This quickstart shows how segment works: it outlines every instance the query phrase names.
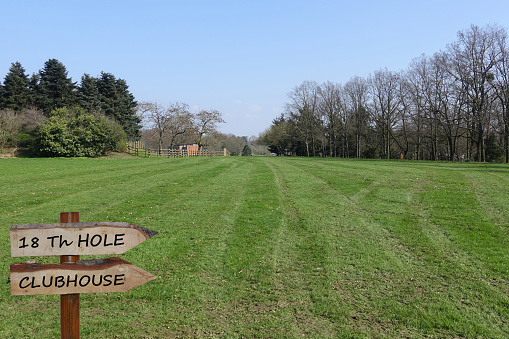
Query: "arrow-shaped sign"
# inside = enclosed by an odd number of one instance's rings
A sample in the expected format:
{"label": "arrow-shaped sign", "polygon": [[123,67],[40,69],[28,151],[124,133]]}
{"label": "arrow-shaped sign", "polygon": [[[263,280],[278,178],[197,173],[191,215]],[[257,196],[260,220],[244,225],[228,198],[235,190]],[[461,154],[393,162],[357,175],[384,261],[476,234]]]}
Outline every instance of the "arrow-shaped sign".
{"label": "arrow-shaped sign", "polygon": [[74,223],[34,224],[10,226],[11,257],[67,255],[103,255],[122,254],[158,233],[129,223],[115,222],[80,222]]}
{"label": "arrow-shaped sign", "polygon": [[11,295],[35,295],[89,293],[122,292],[132,289],[156,278],[157,277],[132,264],[119,258],[111,258],[91,259],[78,261],[74,264],[66,263],[59,265],[51,264],[43,265],[36,263],[16,263],[10,265]]}

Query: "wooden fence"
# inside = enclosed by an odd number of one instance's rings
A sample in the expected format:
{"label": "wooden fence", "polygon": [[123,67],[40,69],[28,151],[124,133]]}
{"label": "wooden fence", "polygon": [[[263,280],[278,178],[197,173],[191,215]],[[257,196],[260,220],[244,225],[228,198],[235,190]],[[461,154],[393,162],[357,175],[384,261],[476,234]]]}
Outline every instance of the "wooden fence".
{"label": "wooden fence", "polygon": [[132,155],[144,157],[163,157],[167,158],[188,157],[208,157],[225,156],[229,156],[230,154],[225,148],[221,151],[199,150],[183,150],[167,149],[157,150],[145,149],[131,146],[128,143],[127,148],[127,153]]}

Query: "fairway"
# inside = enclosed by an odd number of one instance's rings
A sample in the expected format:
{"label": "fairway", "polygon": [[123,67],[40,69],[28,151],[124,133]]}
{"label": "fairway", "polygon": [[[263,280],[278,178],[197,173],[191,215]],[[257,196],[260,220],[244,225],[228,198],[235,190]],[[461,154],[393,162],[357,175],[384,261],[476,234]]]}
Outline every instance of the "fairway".
{"label": "fairway", "polygon": [[0,338],[54,338],[60,335],[59,296],[10,296],[8,264],[33,259],[43,263],[58,263],[58,257],[10,258],[9,225],[59,222],[59,212],[80,211],[80,221],[128,222],[160,233],[156,236],[123,254],[121,258],[159,277],[126,293],[81,294],[81,334],[83,338],[169,338],[173,337],[346,338],[391,338],[456,337],[509,338],[509,166],[499,164],[452,163],[270,157],[228,157],[160,159],[110,157],[91,159],[0,159],[0,258],[3,263],[0,273]]}

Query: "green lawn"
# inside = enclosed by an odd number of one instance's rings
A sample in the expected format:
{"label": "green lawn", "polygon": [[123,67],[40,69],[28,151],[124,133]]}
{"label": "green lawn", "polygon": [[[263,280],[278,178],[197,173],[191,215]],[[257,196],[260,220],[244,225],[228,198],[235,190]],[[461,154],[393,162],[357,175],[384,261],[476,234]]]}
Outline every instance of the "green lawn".
{"label": "green lawn", "polygon": [[[59,296],[9,296],[9,264],[31,258],[10,258],[9,225],[58,222],[60,212],[78,211],[81,221],[128,222],[160,232],[156,236],[124,254],[122,258],[156,275],[157,279],[126,293],[81,294],[81,333],[83,338],[249,337],[272,338],[296,337],[407,338],[509,338],[509,169],[508,165],[265,157],[249,157],[157,159],[111,157],[94,159],[0,159],[0,258],[4,264],[0,272],[0,338],[54,338],[60,335]],[[58,257],[35,258],[41,263],[58,263]]]}

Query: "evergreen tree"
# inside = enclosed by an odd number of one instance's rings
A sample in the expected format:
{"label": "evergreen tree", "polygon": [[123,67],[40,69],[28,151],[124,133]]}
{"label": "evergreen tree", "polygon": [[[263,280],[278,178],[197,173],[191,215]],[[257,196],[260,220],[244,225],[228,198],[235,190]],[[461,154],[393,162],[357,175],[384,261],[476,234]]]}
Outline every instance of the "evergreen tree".
{"label": "evergreen tree", "polygon": [[2,87],[0,101],[0,109],[10,109],[18,112],[27,107],[29,103],[29,81],[28,77],[25,73],[25,70],[19,62],[11,63],[11,66],[9,72],[5,77],[4,83]]}
{"label": "evergreen tree", "polygon": [[28,89],[29,87],[29,95],[28,106],[36,107],[40,107],[39,104],[42,100],[40,88],[39,86],[40,78],[39,74],[33,73],[29,80]]}
{"label": "evergreen tree", "polygon": [[133,94],[129,92],[127,84],[125,80],[121,79],[117,79],[115,84],[119,98],[118,109],[120,113],[120,117],[119,122],[123,125],[125,130],[128,135],[133,136],[139,136],[140,132],[141,126],[140,127],[141,120],[136,114],[137,101],[136,102]]}
{"label": "evergreen tree", "polygon": [[40,80],[38,86],[38,91],[40,95],[39,100],[38,107],[48,114],[55,109],[67,106],[72,106],[75,101],[75,96],[74,89],[75,85],[70,78],[67,77],[68,73],[64,65],[56,59],[49,59],[45,64],[43,69],[39,72]]}
{"label": "evergreen tree", "polygon": [[82,107],[88,112],[96,112],[101,110],[101,99],[99,94],[98,83],[98,79],[90,76],[89,74],[84,74],[81,79],[81,83],[77,89],[76,95],[77,97],[77,103]]}
{"label": "evergreen tree", "polygon": [[246,144],[243,149],[241,154],[243,155],[241,156],[250,156],[252,155],[252,151],[250,147]]}
{"label": "evergreen tree", "polygon": [[140,132],[140,125],[141,120],[136,116],[136,109],[137,104],[133,95],[129,92],[128,87],[125,81],[121,79],[117,79],[110,73],[101,72],[101,75],[97,82],[102,110],[106,116],[113,118],[122,125],[128,136],[139,136]]}

